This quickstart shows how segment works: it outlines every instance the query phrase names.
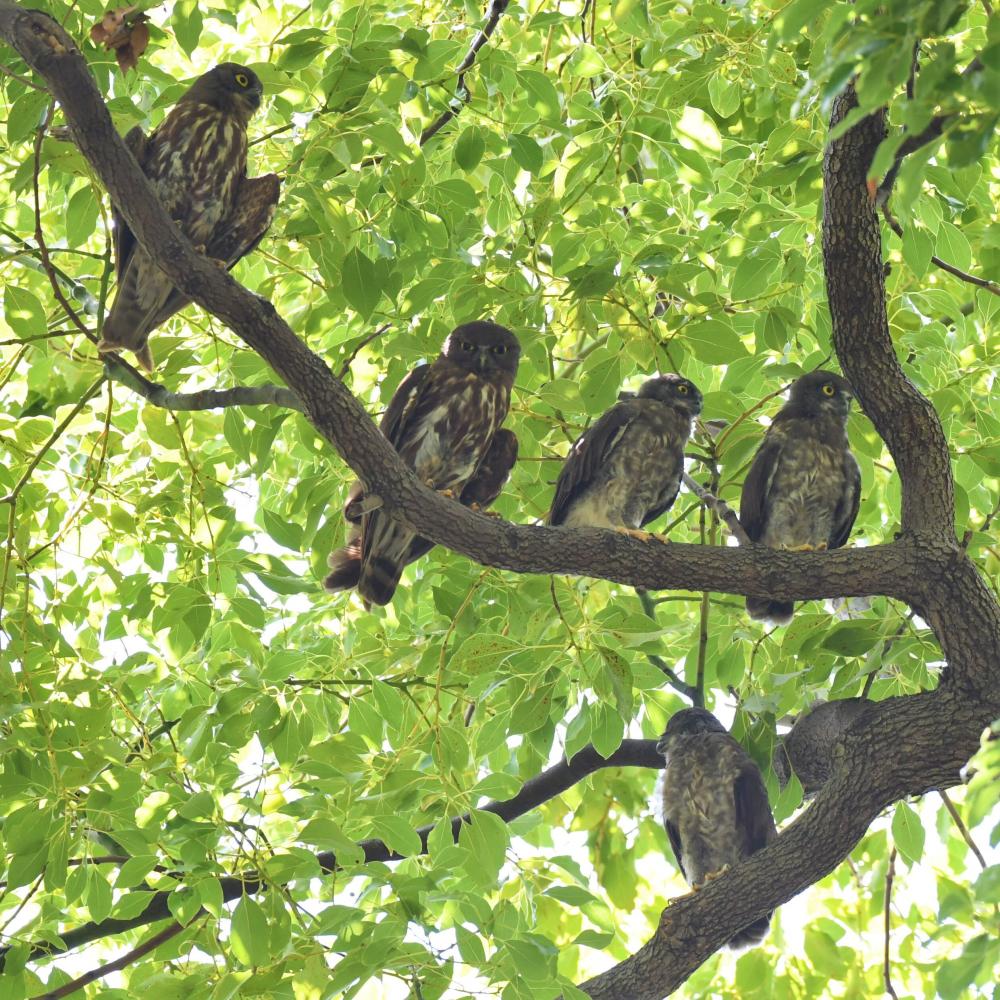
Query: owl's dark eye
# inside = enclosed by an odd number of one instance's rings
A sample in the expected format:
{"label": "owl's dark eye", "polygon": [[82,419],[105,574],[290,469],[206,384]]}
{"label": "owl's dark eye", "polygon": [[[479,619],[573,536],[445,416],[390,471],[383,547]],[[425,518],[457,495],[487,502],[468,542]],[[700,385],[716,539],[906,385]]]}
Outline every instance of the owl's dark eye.
{"label": "owl's dark eye", "polygon": [[468,342],[462,341],[460,344],[461,349],[467,352],[471,352],[476,350],[476,346]]}
{"label": "owl's dark eye", "polygon": [[687,386],[683,384],[676,385],[676,390],[679,394],[684,395],[688,394],[689,391]]}
{"label": "owl's dark eye", "polygon": [[246,74],[240,73],[235,74],[235,80],[237,84],[241,87],[246,88],[249,86],[249,79]]}
{"label": "owl's dark eye", "polygon": [[823,394],[829,397],[835,396],[835,386],[831,383],[827,383],[823,385],[822,390]]}
{"label": "owl's dark eye", "polygon": [[504,345],[496,345],[491,348],[491,352],[496,355],[501,355],[507,352],[508,348]]}

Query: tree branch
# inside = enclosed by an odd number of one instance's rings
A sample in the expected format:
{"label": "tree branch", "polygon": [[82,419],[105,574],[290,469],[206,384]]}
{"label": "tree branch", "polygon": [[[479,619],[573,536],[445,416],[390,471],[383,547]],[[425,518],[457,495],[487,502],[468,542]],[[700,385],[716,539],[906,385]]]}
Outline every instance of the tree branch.
{"label": "tree branch", "polygon": [[[981,278],[966,272],[934,255],[929,259],[938,267],[963,281],[984,289],[1000,297],[1000,285],[987,279]],[[882,214],[887,224],[898,237],[903,238],[903,228],[890,211],[888,204],[882,204]]]}
{"label": "tree branch", "polygon": [[[509,823],[560,794],[597,770],[610,767],[635,767],[662,769],[665,760],[656,750],[654,740],[626,739],[609,757],[603,758],[592,745],[581,750],[569,761],[564,761],[525,782],[520,792],[511,799],[487,803],[479,811],[490,812]],[[27,960],[34,961],[58,955],[90,942],[150,924],[171,916],[167,901],[171,892],[142,893],[149,898],[148,904],[137,916],[127,919],[110,919],[86,924],[60,935],[63,944],[59,947],[43,944],[35,945]],[[226,902],[260,891],[265,885],[256,871],[245,875],[219,878],[223,898]],[[405,856],[392,851],[382,840],[371,839],[358,843],[366,862],[393,862],[403,860]],[[319,865],[325,873],[336,871],[339,867],[335,852],[327,851],[315,855]],[[462,826],[475,820],[468,813],[451,820],[453,838],[457,842]],[[416,830],[421,842],[421,854],[427,853],[429,836],[436,824],[429,824]],[[0,949],[0,970],[8,948]]]}
{"label": "tree branch", "polygon": [[144,377],[133,367],[116,355],[105,355],[105,371],[108,378],[129,388],[156,406],[175,411],[196,411],[237,406],[276,405],[302,412],[304,408],[297,396],[287,388],[270,384],[258,386],[238,386],[223,390],[206,389],[191,393],[174,393]]}
{"label": "tree branch", "polygon": [[[881,242],[877,218],[867,193],[866,176],[875,151],[886,133],[883,111],[865,118],[827,146],[824,161],[824,203],[822,241],[835,350],[865,412],[889,448],[902,481],[902,525],[904,531],[954,539],[954,494],[948,446],[939,420],[931,404],[905,375],[894,353],[887,320]],[[839,124],[858,103],[852,85],[835,99],[831,128]]]}

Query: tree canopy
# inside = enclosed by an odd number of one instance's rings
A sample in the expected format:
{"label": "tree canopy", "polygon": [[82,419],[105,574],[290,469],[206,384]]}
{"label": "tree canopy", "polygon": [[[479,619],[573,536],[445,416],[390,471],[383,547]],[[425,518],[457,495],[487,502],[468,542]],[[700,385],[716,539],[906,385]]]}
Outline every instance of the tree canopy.
{"label": "tree canopy", "polygon": [[[991,400],[1000,363],[1000,155],[1000,17],[986,0],[491,2],[176,3],[107,12],[97,0],[0,0],[0,191],[0,642],[0,992],[5,997],[446,997],[689,997],[988,996],[1000,972],[1000,742],[983,734],[1000,715],[1000,550],[1000,419]],[[177,234],[113,132],[154,128],[194,78],[223,60],[248,64],[264,82],[265,103],[250,127],[249,173],[281,175],[282,197],[268,237],[226,277]],[[521,455],[490,519],[431,493],[402,467],[373,425],[406,372],[435,355],[455,324],[488,316],[516,331],[524,347],[508,420]],[[730,521],[748,465],[789,381],[815,367],[840,368],[857,392],[848,432],[862,471],[862,506],[848,549],[796,555],[732,544]],[[670,544],[541,525],[567,448],[619,395],[655,372],[681,372],[704,392],[703,420],[688,449],[691,484],[655,528]],[[653,809],[657,738],[672,712],[696,702],[719,712],[764,771],[781,836],[750,861],[687,898]],[[392,511],[439,545],[407,571],[391,606],[366,611],[354,595],[323,592],[327,554],[344,541],[343,498],[359,474]],[[148,377],[94,347],[114,289],[109,189],[131,228],[192,304],[151,336],[158,370]],[[872,702],[833,753],[830,781],[809,801],[795,777],[783,789],[770,763],[777,739],[814,703],[861,696]],[[804,600],[784,629],[748,620],[741,594]],[[765,944],[736,956],[719,948],[735,931],[780,904]]]}

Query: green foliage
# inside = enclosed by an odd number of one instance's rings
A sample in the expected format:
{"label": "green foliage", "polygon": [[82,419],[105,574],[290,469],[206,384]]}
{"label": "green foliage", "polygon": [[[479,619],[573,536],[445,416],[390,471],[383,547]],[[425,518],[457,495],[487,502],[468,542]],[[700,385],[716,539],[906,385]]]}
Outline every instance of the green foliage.
{"label": "green foliage", "polygon": [[[56,300],[35,239],[35,198],[55,280],[83,326],[96,330],[112,289],[108,201],[73,146],[50,135],[34,144],[49,103],[8,49],[0,68],[5,198],[0,206],[0,496],[0,843],[0,924],[11,947],[0,992],[16,999],[53,989],[152,933],[139,929],[47,965],[25,965],[28,947],[90,921],[134,918],[158,889],[184,930],[89,996],[383,996],[438,997],[483,989],[510,998],[581,996],[572,984],[630,953],[649,936],[667,899],[684,891],[650,806],[655,776],[639,770],[600,771],[508,826],[481,806],[510,796],[563,752],[656,735],[681,701],[656,663],[705,688],[710,705],[738,705],[736,732],[766,765],[778,721],[821,699],[856,695],[873,672],[876,699],[936,686],[942,654],[925,626],[887,598],[837,611],[806,603],[788,628],[766,633],[727,595],[657,594],[652,618],[634,592],[609,582],[503,574],[438,548],[409,570],[391,608],[366,613],[354,597],[321,591],[326,555],[344,536],[340,504],[353,475],[298,414],[267,407],[172,413],[106,382],[94,348]],[[278,170],[285,180],[275,226],[235,275],[274,306],[377,415],[410,367],[432,355],[455,323],[487,315],[516,329],[525,348],[510,418],[522,455],[496,510],[516,522],[543,517],[568,444],[626,388],[656,370],[680,370],[705,391],[705,417],[729,421],[719,436],[698,435],[692,472],[733,505],[774,396],[792,376],[828,361],[832,352],[818,236],[822,155],[831,100],[856,72],[863,113],[889,102],[892,126],[919,133],[936,112],[952,113],[941,140],[904,161],[892,200],[905,235],[884,234],[890,330],[907,374],[935,404],[952,447],[958,529],[995,589],[1000,564],[990,527],[1000,480],[1000,423],[989,401],[1000,356],[997,298],[937,269],[930,257],[1000,280],[995,127],[1000,99],[1000,21],[981,6],[941,0],[645,3],[512,5],[467,75],[471,103],[421,148],[419,134],[453,103],[454,73],[482,23],[477,3],[241,4],[226,0],[151,8],[151,47],[128,78],[87,33],[105,5],[38,0],[77,38],[120,129],[156,126],[188,80],[225,58],[248,62],[265,82],[265,106],[252,125],[251,173]],[[892,941],[894,982],[913,995],[985,995],[1000,962],[997,859],[983,872],[947,813],[930,800],[895,807],[836,872],[778,915],[769,942],[750,954],[714,956],[683,988],[688,997],[865,996],[881,991],[883,897],[891,845],[898,850]],[[175,391],[270,382],[267,366],[217,321],[190,306],[154,335],[159,381]],[[849,429],[864,479],[855,543],[890,541],[899,524],[899,481],[870,422],[855,413]],[[961,810],[981,848],[996,848],[998,759],[990,743]],[[678,541],[723,544],[722,527],[685,492],[657,528]],[[428,825],[427,856],[367,865],[355,844],[370,837],[413,856]],[[258,873],[264,889],[224,904],[221,878]],[[770,776],[779,819],[800,805],[798,785],[780,798]],[[902,98],[918,38],[921,65],[911,102]],[[322,874],[316,851],[335,851],[341,871]],[[448,818],[473,811],[455,844]],[[891,136],[877,164],[892,163]]]}

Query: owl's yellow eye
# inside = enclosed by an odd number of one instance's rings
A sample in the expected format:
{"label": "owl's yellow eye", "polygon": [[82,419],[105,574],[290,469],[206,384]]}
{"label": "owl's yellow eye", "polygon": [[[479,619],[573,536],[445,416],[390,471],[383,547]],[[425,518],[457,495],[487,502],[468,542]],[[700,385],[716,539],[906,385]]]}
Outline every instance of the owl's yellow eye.
{"label": "owl's yellow eye", "polygon": [[235,75],[235,79],[238,85],[246,89],[249,85],[249,80],[247,76],[243,73],[239,73]]}
{"label": "owl's yellow eye", "polygon": [[831,397],[835,395],[835,388],[832,383],[828,383],[822,386],[822,391],[826,396]]}
{"label": "owl's yellow eye", "polygon": [[476,346],[468,342],[461,342],[460,345],[463,350],[467,352],[471,352],[476,350]]}
{"label": "owl's yellow eye", "polygon": [[491,348],[492,353],[499,355],[505,354],[508,348],[504,345],[496,345]]}
{"label": "owl's yellow eye", "polygon": [[685,384],[680,384],[676,387],[678,393],[684,395],[688,394],[688,388]]}

